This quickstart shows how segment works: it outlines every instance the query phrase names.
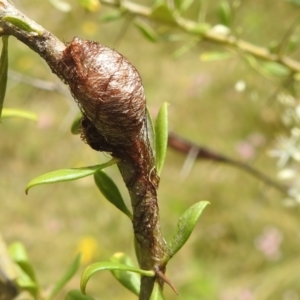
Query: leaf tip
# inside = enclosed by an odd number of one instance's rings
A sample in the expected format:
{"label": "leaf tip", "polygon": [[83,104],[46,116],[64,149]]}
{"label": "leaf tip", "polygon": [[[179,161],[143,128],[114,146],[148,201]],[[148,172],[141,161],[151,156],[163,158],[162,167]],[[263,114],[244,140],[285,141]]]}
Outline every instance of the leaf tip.
{"label": "leaf tip", "polygon": [[81,282],[80,285],[80,290],[82,293],[82,294],[86,295],[86,286],[85,282]]}

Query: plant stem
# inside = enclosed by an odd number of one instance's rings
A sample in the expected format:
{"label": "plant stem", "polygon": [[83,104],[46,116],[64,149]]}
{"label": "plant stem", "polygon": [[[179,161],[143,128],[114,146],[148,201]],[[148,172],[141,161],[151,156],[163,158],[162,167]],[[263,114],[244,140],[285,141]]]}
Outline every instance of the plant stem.
{"label": "plant stem", "polygon": [[227,164],[238,168],[244,171],[260,180],[266,184],[274,188],[285,195],[288,195],[288,187],[285,186],[272,179],[258,170],[243,162],[231,158],[215,152],[210,149],[205,148],[181,137],[174,133],[169,133],[168,146],[182,153],[187,154],[192,150],[197,154],[195,158],[199,159],[203,159],[210,160]]}
{"label": "plant stem", "polygon": [[[147,270],[155,270],[157,274],[163,274],[166,269],[162,262],[166,251],[166,246],[160,230],[159,216],[159,212],[157,200],[157,190],[159,181],[159,177],[156,173],[155,164],[152,150],[149,143],[146,122],[145,118],[142,129],[138,137],[133,144],[117,153],[115,157],[119,158],[118,166],[128,189],[131,199],[133,211],[133,227],[135,239],[137,243],[137,254],[139,262],[141,268]],[[62,59],[66,46],[52,34],[17,10],[9,0],[0,0],[0,35],[12,35],[28,46],[34,51],[38,53],[48,64],[53,72],[65,82],[63,71],[58,65]],[[142,277],[141,284],[140,300],[149,300],[156,279],[162,284],[161,277],[157,275],[157,277]],[[17,20],[17,23],[11,22],[5,17],[13,18],[11,20]],[[17,26],[20,19],[21,25]],[[27,27],[33,30],[26,30]],[[23,24],[25,24],[25,31]]]}
{"label": "plant stem", "polygon": [[[159,210],[157,200],[157,191],[159,179],[156,173],[155,164],[152,150],[149,144],[147,133],[146,124],[144,124],[144,127],[139,138],[126,154],[126,157],[121,160],[118,164],[119,169],[130,194],[133,212],[133,226],[135,238],[137,242],[137,255],[141,269],[160,271],[164,273],[166,267],[161,263],[166,252],[166,245],[161,233],[159,219]],[[140,300],[145,300],[150,299],[151,294],[155,280],[155,278],[147,277],[142,277],[141,286]]]}
{"label": "plant stem", "polygon": [[230,34],[227,35],[216,32],[212,29],[205,30],[200,33],[194,33],[193,31],[202,24],[179,16],[175,16],[175,22],[163,21],[155,18],[152,14],[152,8],[129,1],[109,0],[100,0],[101,3],[117,8],[119,8],[133,15],[152,20],[161,23],[166,23],[172,27],[176,27],[190,34],[196,34],[204,40],[232,48],[242,53],[250,54],[257,58],[272,62],[276,62],[288,68],[292,72],[300,72],[300,63],[293,59],[280,53],[271,53],[269,49],[251,43],[243,40]]}
{"label": "plant stem", "polygon": [[[0,35],[11,35],[15,37],[41,56],[48,64],[54,73],[56,73],[54,67],[56,62],[61,58],[63,51],[66,47],[64,43],[62,42],[52,34],[41,26],[16,9],[10,1],[6,0],[0,0]],[[34,30],[30,31],[23,30],[9,22],[4,21],[4,17],[12,17],[16,19],[21,20],[31,28]]]}

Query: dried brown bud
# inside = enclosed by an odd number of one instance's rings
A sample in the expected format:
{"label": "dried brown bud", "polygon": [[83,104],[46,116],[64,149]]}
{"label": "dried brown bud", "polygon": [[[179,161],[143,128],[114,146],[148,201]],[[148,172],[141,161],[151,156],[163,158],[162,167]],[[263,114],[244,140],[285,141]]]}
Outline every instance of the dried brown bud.
{"label": "dried brown bud", "polygon": [[[88,144],[92,139],[94,149],[105,151],[109,151],[110,146],[115,147],[121,146],[125,147],[129,145],[136,139],[140,132],[145,118],[146,101],[142,84],[141,79],[136,69],[129,63],[127,59],[117,52],[96,42],[74,38],[64,51],[63,57],[59,65],[59,73],[65,83],[69,85],[72,94],[77,102],[85,117],[82,124],[84,133]],[[96,144],[100,142],[105,143],[109,146],[102,147]],[[95,141],[98,135],[100,138],[99,142]]]}

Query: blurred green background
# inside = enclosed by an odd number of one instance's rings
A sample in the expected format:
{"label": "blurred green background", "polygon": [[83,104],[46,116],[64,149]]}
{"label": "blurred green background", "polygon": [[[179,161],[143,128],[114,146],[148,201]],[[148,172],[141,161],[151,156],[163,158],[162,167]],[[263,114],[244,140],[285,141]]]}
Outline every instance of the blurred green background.
{"label": "blurred green background", "polygon": [[[36,113],[39,117],[37,123],[15,118],[3,120],[0,129],[1,144],[0,177],[0,230],[7,242],[21,241],[26,247],[41,284],[47,290],[64,271],[80,249],[84,254],[83,267],[92,262],[109,259],[112,254],[122,251],[134,258],[131,223],[103,198],[90,177],[73,182],[35,187],[26,196],[24,191],[27,183],[36,176],[57,169],[97,164],[109,160],[108,155],[96,153],[70,132],[70,126],[78,110],[67,90],[52,73],[40,57],[14,38],[9,38],[9,66],[11,71],[5,103],[5,107],[26,109]],[[178,297],[166,286],[166,299],[248,300],[269,299],[300,300],[300,210],[298,206],[288,207],[283,205],[283,195],[249,175],[232,167],[205,161],[197,161],[188,173],[183,174],[182,169],[186,156],[169,149],[159,188],[159,201],[163,233],[167,239],[171,236],[180,215],[195,202],[208,199],[211,204],[204,212],[190,240],[169,264],[167,274],[180,293]],[[202,42],[176,59],[177,50],[193,41],[192,37],[177,30],[173,32],[181,39],[156,43],[148,42],[127,18],[107,23],[101,22],[101,17],[113,9],[103,5],[95,12],[87,12],[74,0],[69,0],[72,10],[68,12],[59,11],[49,1],[27,0],[15,1],[15,6],[64,41],[69,41],[75,36],[95,40],[120,52],[130,60],[140,73],[144,84],[149,108],[154,117],[163,102],[168,101],[170,129],[190,140],[236,159],[244,161],[276,179],[276,161],[268,155],[275,137],[285,130],[280,121],[281,110],[274,96],[281,84],[279,80],[265,77],[255,71],[237,54],[226,60],[204,61],[199,58],[207,52],[224,50],[221,46]],[[265,47],[281,39],[292,23],[300,14],[300,8],[284,0],[245,0],[230,2],[237,7],[233,25],[243,39]],[[133,295],[118,284],[107,271],[93,277],[88,285],[88,292],[98,299],[134,299]],[[196,1],[188,16],[193,17],[201,2],[205,21],[213,25],[218,24],[217,8],[220,1]],[[26,83],[27,77],[54,82],[60,91],[48,91]],[[116,168],[109,168],[108,173],[118,182],[127,200],[126,190]],[[68,289],[79,287],[79,272],[60,295],[61,299]],[[242,92],[235,87],[238,82],[246,85]],[[146,5],[153,2],[140,0],[135,2]],[[296,52],[294,57],[300,60],[300,55]]]}

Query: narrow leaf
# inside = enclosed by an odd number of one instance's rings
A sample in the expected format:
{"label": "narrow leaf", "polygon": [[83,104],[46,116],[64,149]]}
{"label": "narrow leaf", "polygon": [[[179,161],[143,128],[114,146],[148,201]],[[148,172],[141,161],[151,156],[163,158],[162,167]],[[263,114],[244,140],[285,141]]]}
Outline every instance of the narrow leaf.
{"label": "narrow leaf", "polygon": [[2,39],[2,43],[3,43],[0,60],[0,120],[1,118],[2,110],[5,96],[7,83],[8,63],[8,36],[3,36]]}
{"label": "narrow leaf", "polygon": [[194,34],[198,36],[201,36],[208,32],[211,28],[211,25],[207,23],[198,23],[198,24],[191,26],[188,27],[187,30],[190,33]]}
{"label": "narrow leaf", "polygon": [[75,258],[71,265],[69,267],[66,272],[62,277],[55,285],[49,296],[45,299],[49,300],[54,298],[57,294],[66,284],[75,274],[79,267],[81,258],[81,254],[79,253]]}
{"label": "narrow leaf", "polygon": [[132,219],[132,215],[130,211],[128,209],[118,188],[114,182],[105,172],[100,169],[94,173],[94,179],[97,186],[106,199],[115,206],[121,211],[125,214],[131,219]]}
{"label": "narrow leaf", "polygon": [[156,281],[151,295],[150,300],[163,300],[165,299],[163,293],[162,289],[161,288],[157,282]]}
{"label": "narrow leaf", "polygon": [[32,266],[28,258],[27,252],[23,244],[19,242],[14,242],[16,243],[12,243],[9,247],[9,252],[10,256],[14,262],[18,264],[31,279],[35,282],[36,282],[36,277]]}
{"label": "narrow leaf", "polygon": [[65,300],[94,300],[94,298],[90,297],[92,296],[82,294],[82,292],[78,290],[72,290],[68,292],[65,298]]}
{"label": "narrow leaf", "polygon": [[[33,297],[34,295],[34,299],[37,299],[37,297],[39,289],[38,284],[23,270],[21,266],[17,265],[16,264],[16,268],[18,275],[15,281],[20,290],[25,290],[29,292]],[[31,299],[31,298],[32,297],[28,298]]]}
{"label": "narrow leaf", "polygon": [[290,75],[290,70],[286,67],[276,62],[263,62],[257,61],[257,59],[250,55],[245,55],[244,57],[250,66],[260,73],[266,76],[286,77]]}
{"label": "narrow leaf", "polygon": [[[137,295],[139,295],[140,289],[140,276],[136,273],[125,271],[115,270],[111,271],[114,277],[125,287],[132,292]],[[116,253],[110,259],[112,262],[119,263],[132,267],[134,266],[132,260],[128,256],[123,253]]]}
{"label": "narrow leaf", "polygon": [[140,21],[135,21],[134,24],[139,30],[143,36],[147,39],[152,42],[157,42],[158,38],[157,34],[156,33],[153,28],[148,25],[147,23]]}
{"label": "narrow leaf", "polygon": [[161,172],[161,171],[163,167],[166,154],[168,139],[168,112],[167,108],[169,104],[165,102],[161,107],[155,122],[156,146],[156,166],[158,174],[159,176]]}
{"label": "narrow leaf", "polygon": [[87,283],[93,274],[94,274],[100,271],[108,270],[113,271],[111,270],[127,271],[134,272],[145,276],[154,277],[155,275],[154,271],[148,271],[118,263],[108,261],[104,262],[100,262],[92,264],[85,269],[81,277],[81,278],[80,286],[82,293],[85,293]]}
{"label": "narrow leaf", "polygon": [[286,77],[290,75],[291,71],[286,67],[281,64],[274,62],[263,62],[265,63],[261,63],[261,66],[264,71],[268,74],[278,77]]}
{"label": "narrow leaf", "polygon": [[24,31],[39,34],[37,35],[42,35],[43,33],[43,28],[34,23],[30,24],[29,24],[22,19],[18,17],[12,16],[5,16],[4,15],[3,20],[11,24]]}
{"label": "narrow leaf", "polygon": [[38,119],[37,115],[34,113],[29,111],[16,109],[3,108],[2,114],[2,118],[8,118],[17,117],[26,119],[32,121],[36,122]]}
{"label": "narrow leaf", "polygon": [[299,46],[300,39],[299,38],[297,35],[292,35],[289,39],[287,44],[286,49],[287,54],[289,54],[295,51]]}
{"label": "narrow leaf", "polygon": [[32,295],[36,296],[38,292],[39,287],[37,281],[33,268],[28,258],[26,249],[25,248],[23,244],[19,242],[15,242],[9,246],[9,253],[11,258],[16,264],[16,269],[18,274],[17,277],[16,282],[18,286],[29,291]]}
{"label": "narrow leaf", "polygon": [[75,118],[71,126],[71,133],[75,135],[80,133],[80,129],[82,117],[81,111]]}
{"label": "narrow leaf", "polygon": [[243,56],[248,64],[254,69],[259,72],[262,73],[260,65],[256,59],[257,58],[255,58],[251,55],[246,55],[244,56]]}
{"label": "narrow leaf", "polygon": [[166,4],[164,4],[158,3],[158,4],[154,6],[152,11],[151,16],[155,19],[160,20],[158,21],[163,21],[171,23],[176,23],[176,20],[173,14],[173,13]]}
{"label": "narrow leaf", "polygon": [[183,12],[189,8],[194,1],[195,0],[174,0],[175,7],[176,7],[179,12]]}
{"label": "narrow leaf", "polygon": [[167,261],[176,254],[179,250],[186,242],[190,236],[201,214],[204,209],[209,203],[208,201],[202,201],[197,203],[192,206],[187,210],[184,213],[179,220],[177,225],[177,229],[174,235],[171,243],[169,246],[169,254],[167,258]]}
{"label": "narrow leaf", "polygon": [[35,178],[29,182],[25,191],[27,195],[28,191],[28,190],[34,186],[59,182],[62,182],[75,180],[89,176],[94,174],[97,170],[105,168],[110,166],[114,164],[118,161],[117,159],[113,159],[108,162],[103,164],[93,166],[89,166],[80,168],[75,168],[58,170],[41,175]]}
{"label": "narrow leaf", "polygon": [[114,21],[120,19],[124,16],[124,12],[120,10],[116,10],[118,11],[112,11],[102,15],[101,14],[100,21],[105,23],[108,22]]}
{"label": "narrow leaf", "polygon": [[230,5],[228,1],[226,0],[222,0],[219,5],[218,12],[220,21],[222,22],[220,23],[226,26],[229,27],[232,21],[232,10]]}

